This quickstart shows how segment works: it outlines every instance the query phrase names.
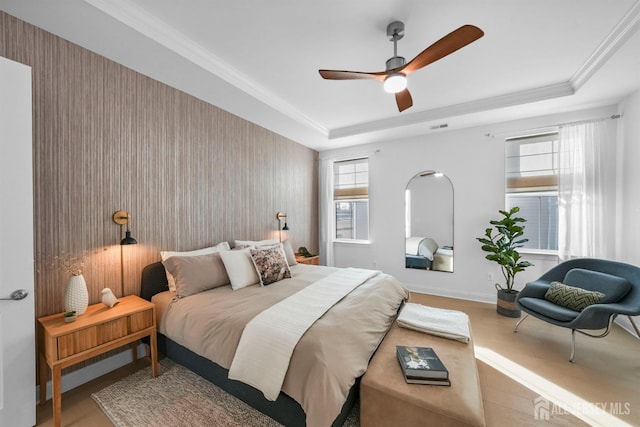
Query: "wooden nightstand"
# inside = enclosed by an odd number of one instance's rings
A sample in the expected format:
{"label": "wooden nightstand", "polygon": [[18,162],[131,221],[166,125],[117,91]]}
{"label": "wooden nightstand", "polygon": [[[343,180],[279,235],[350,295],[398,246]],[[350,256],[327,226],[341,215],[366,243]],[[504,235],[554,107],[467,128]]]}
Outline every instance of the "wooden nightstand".
{"label": "wooden nightstand", "polygon": [[301,255],[298,253],[295,254],[296,262],[302,264],[315,265],[319,265],[319,257],[318,255],[310,257],[305,257]]}
{"label": "wooden nightstand", "polygon": [[101,303],[89,306],[85,313],[72,322],[66,323],[62,313],[44,317],[38,319],[39,363],[40,405],[46,401],[46,386],[48,366],[52,371],[52,393],[54,426],[59,427],[61,422],[61,373],[62,369],[127,344],[134,343],[133,350],[134,362],[137,358],[136,343],[143,337],[149,336],[152,368],[152,375],[157,377],[157,348],[155,304],[133,295],[118,299],[119,303],[110,309]]}

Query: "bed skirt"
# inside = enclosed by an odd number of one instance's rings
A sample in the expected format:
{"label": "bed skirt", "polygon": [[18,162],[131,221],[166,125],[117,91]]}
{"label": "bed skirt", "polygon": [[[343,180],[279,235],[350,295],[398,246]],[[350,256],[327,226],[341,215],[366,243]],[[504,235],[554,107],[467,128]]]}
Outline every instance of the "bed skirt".
{"label": "bed skirt", "polygon": [[[228,379],[228,370],[209,360],[191,351],[159,333],[158,338],[158,351],[216,385],[227,392],[243,401],[252,407],[265,414],[287,427],[306,427],[306,416],[300,404],[284,393],[280,393],[279,397],[274,401],[270,401],[265,398],[261,391],[241,382]],[[358,398],[360,378],[357,378],[349,393],[340,413],[331,426],[336,427],[342,426]]]}

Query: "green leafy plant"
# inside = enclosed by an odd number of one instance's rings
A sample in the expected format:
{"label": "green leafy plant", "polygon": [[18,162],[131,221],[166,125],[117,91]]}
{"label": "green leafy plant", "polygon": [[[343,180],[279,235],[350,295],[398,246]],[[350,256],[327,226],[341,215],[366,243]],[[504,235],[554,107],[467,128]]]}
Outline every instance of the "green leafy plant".
{"label": "green leafy plant", "polygon": [[534,266],[528,261],[522,260],[517,248],[522,247],[529,239],[523,238],[524,232],[524,225],[520,225],[527,221],[523,218],[515,216],[520,209],[516,206],[509,211],[499,210],[499,212],[503,217],[498,220],[490,220],[492,227],[486,228],[484,236],[476,239],[482,244],[482,250],[490,253],[484,257],[488,260],[497,262],[500,266],[505,280],[505,289],[496,283],[496,288],[503,289],[510,293],[513,293],[514,279],[517,273],[524,271],[528,266]]}
{"label": "green leafy plant", "polygon": [[299,247],[298,252],[299,253],[304,257],[307,258],[315,256],[309,252],[306,247]]}
{"label": "green leafy plant", "polygon": [[68,311],[66,312],[65,312],[63,316],[66,317],[71,317],[76,315],[76,311]]}

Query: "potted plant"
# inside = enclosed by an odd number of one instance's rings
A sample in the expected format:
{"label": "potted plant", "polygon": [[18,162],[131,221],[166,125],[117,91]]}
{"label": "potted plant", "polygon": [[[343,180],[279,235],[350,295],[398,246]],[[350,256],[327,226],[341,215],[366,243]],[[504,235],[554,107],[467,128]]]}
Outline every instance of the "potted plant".
{"label": "potted plant", "polygon": [[67,311],[63,314],[64,320],[67,323],[75,321],[77,318],[76,311],[72,311],[74,310],[70,311]]}
{"label": "potted plant", "polygon": [[482,250],[490,253],[484,258],[496,262],[500,265],[505,281],[504,287],[497,283],[495,284],[497,291],[497,313],[511,317],[520,317],[520,311],[514,302],[519,291],[513,290],[515,275],[533,264],[522,259],[517,249],[529,240],[523,237],[525,219],[514,215],[521,210],[516,206],[509,211],[499,210],[502,218],[498,220],[490,220],[492,227],[486,228],[484,236],[476,239],[482,244]]}
{"label": "potted plant", "polygon": [[298,252],[300,255],[306,258],[312,257],[316,255],[311,254],[306,247],[299,247]]}

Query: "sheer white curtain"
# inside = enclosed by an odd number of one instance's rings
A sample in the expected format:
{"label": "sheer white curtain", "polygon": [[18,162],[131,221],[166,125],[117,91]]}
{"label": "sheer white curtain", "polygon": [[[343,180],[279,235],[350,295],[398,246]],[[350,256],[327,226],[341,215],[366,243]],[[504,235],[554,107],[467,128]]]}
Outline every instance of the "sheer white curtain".
{"label": "sheer white curtain", "polygon": [[319,244],[320,258],[323,263],[328,266],[334,266],[334,257],[333,244],[335,229],[335,219],[333,202],[334,186],[334,173],[333,169],[334,159],[328,158],[320,159],[319,175]]}
{"label": "sheer white curtain", "polygon": [[589,257],[611,259],[615,258],[616,182],[616,127],[614,119],[565,126],[560,129],[558,193],[559,221],[558,237],[559,255],[562,260],[577,257]]}

